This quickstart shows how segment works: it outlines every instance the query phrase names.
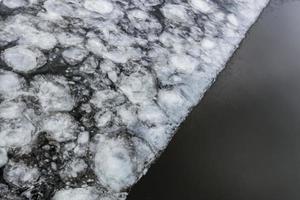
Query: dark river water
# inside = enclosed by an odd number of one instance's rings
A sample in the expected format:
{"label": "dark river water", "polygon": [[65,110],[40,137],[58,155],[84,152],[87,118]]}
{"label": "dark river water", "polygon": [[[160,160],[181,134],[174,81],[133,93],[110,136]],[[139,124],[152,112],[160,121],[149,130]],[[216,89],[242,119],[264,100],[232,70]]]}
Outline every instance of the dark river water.
{"label": "dark river water", "polygon": [[165,152],[148,173],[132,190],[128,199],[133,200],[288,200],[300,200],[300,194],[300,0],[273,0],[264,11],[258,21],[251,29],[225,70],[221,73],[213,87],[209,90],[201,102],[193,111],[181,127]]}

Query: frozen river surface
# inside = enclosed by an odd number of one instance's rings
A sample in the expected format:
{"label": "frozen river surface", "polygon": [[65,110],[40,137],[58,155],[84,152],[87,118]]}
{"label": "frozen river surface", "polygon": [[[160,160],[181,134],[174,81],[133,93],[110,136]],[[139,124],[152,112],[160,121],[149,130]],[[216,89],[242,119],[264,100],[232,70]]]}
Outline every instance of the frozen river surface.
{"label": "frozen river surface", "polygon": [[268,0],[236,0],[232,1],[204,0],[183,1],[179,0],[153,0],[149,1],[139,0],[124,1],[118,0],[0,0],[0,139],[0,164],[2,175],[0,182],[0,198],[11,200],[63,200],[67,199],[82,200],[114,200],[126,198],[128,189],[144,175],[151,164],[165,148],[179,125],[185,118],[192,107],[196,105],[222,69],[252,24],[266,5]]}

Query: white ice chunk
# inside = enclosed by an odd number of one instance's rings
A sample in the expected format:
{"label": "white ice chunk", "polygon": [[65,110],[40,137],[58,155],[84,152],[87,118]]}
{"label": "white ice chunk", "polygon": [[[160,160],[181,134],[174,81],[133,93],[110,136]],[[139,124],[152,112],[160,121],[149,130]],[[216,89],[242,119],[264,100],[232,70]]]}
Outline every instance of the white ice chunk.
{"label": "white ice chunk", "polygon": [[[37,20],[33,18],[28,15],[23,16],[25,15],[18,14],[9,19],[4,29],[4,31],[12,33],[16,36],[18,40],[17,41],[19,45],[24,45],[32,47],[36,47],[40,49],[47,50],[49,50],[53,48],[57,43],[57,41],[54,34],[42,30],[38,30],[35,26],[37,25],[31,23],[33,23]],[[47,23],[42,21],[41,23]]]}
{"label": "white ice chunk", "polygon": [[106,126],[110,123],[108,122],[111,122],[113,115],[114,114],[110,111],[104,112],[104,113],[100,111],[101,112],[96,113],[95,117],[96,125],[99,128],[101,128]]}
{"label": "white ice chunk", "polygon": [[105,89],[107,90],[100,90],[95,92],[90,101],[93,105],[97,107],[97,108],[110,107],[114,106],[119,105],[122,103],[124,103],[125,99],[124,96],[117,92],[113,90]]}
{"label": "white ice chunk", "polygon": [[101,56],[102,56],[102,55],[106,50],[105,46],[104,45],[100,39],[96,38],[92,38],[88,39],[88,40],[86,44],[86,48],[90,51],[96,55]]}
{"label": "white ice chunk", "polygon": [[85,49],[76,47],[72,47],[67,49],[62,53],[63,58],[65,59],[67,63],[71,65],[75,65],[81,62],[88,54],[88,53]]}
{"label": "white ice chunk", "polygon": [[29,114],[25,111],[26,107],[24,103],[16,101],[3,101],[0,105],[0,147],[22,147],[30,143],[33,135],[35,133],[36,129],[30,120],[31,120],[28,115]]}
{"label": "white ice chunk", "polygon": [[26,107],[26,105],[24,103],[20,102],[9,101],[5,101],[0,104],[0,118],[8,120],[13,119],[15,119],[21,117],[23,112]]}
{"label": "white ice chunk", "polygon": [[142,7],[143,9],[143,6],[148,7],[156,6],[162,3],[164,1],[162,0],[132,0],[132,4],[133,3],[139,7]]}
{"label": "white ice chunk", "polygon": [[46,131],[51,139],[52,139],[59,142],[64,142],[77,139],[76,138],[76,134],[77,124],[73,118],[69,115],[64,113],[57,113],[50,116],[44,118],[42,122],[42,131]]}
{"label": "white ice chunk", "polygon": [[59,191],[55,193],[54,198],[53,196],[52,200],[99,200],[99,195],[93,192],[94,189],[90,187],[86,187],[88,188],[82,188],[68,189],[64,189]]}
{"label": "white ice chunk", "polygon": [[156,87],[155,82],[153,77],[148,71],[144,70],[141,71],[133,73],[128,76],[125,75],[121,76],[120,88],[125,95],[126,95],[131,102],[136,103],[145,103],[145,102],[153,100],[157,92],[156,91]]}
{"label": "white ice chunk", "polygon": [[229,14],[227,15],[227,19],[232,25],[237,27],[239,24],[239,22],[235,15],[231,13],[232,14]]}
{"label": "white ice chunk", "polygon": [[139,112],[138,110],[138,115],[137,115],[140,120],[149,124],[158,124],[166,122],[167,119],[164,113],[163,112],[157,105],[153,104],[146,104],[148,105],[141,106]]}
{"label": "white ice chunk", "polygon": [[12,68],[16,71],[23,72],[28,72],[40,67],[46,63],[46,59],[42,52],[41,53],[38,49],[32,50],[30,49],[25,46],[16,46],[11,48],[7,49],[3,52],[2,56],[5,62],[8,66]]}
{"label": "white ice chunk", "polygon": [[87,131],[79,133],[77,140],[78,144],[83,145],[90,143],[89,142],[89,132],[85,132]]}
{"label": "white ice chunk", "polygon": [[91,12],[96,12],[103,15],[106,15],[112,12],[114,8],[113,4],[110,1],[106,0],[85,0],[84,5],[84,7],[88,10],[93,11]]}
{"label": "white ice chunk", "polygon": [[141,10],[135,9],[136,10],[131,10],[127,15],[134,27],[139,30],[147,32],[149,34],[152,32],[156,32],[161,30],[162,26],[161,25],[156,18],[155,18],[151,16],[146,12]]}
{"label": "white ice chunk", "polygon": [[23,27],[25,28],[21,31],[25,31],[19,41],[20,44],[31,45],[39,48],[45,50],[49,50],[54,48],[57,43],[57,41],[54,35],[50,33],[41,31],[31,30],[32,29],[30,26],[29,30],[25,30],[27,29],[27,27]]}
{"label": "white ice chunk", "polygon": [[148,105],[141,106],[139,111],[138,112],[138,116],[139,120],[143,122],[144,126],[139,127],[136,131],[138,135],[144,139],[149,144],[156,149],[160,150],[163,149],[170,139],[171,138],[171,134],[169,132],[171,128],[169,119],[161,108],[155,104],[146,104]]}
{"label": "white ice chunk", "polygon": [[65,168],[60,172],[60,176],[63,178],[76,178],[80,173],[84,173],[84,172],[88,166],[83,159],[75,159],[73,160],[65,166]]}
{"label": "white ice chunk", "polygon": [[24,84],[24,80],[14,73],[13,72],[5,71],[0,70],[0,96],[2,96],[5,98],[15,97],[21,93],[23,84]]}
{"label": "white ice chunk", "polygon": [[203,13],[208,13],[212,12],[213,8],[213,2],[208,0],[190,0],[190,5],[191,3],[192,7],[198,10]]}
{"label": "white ice chunk", "polygon": [[28,3],[28,1],[26,0],[3,0],[3,4],[9,8],[14,9],[21,7],[23,7],[27,5]]}
{"label": "white ice chunk", "polygon": [[[187,114],[189,106],[191,106],[189,102],[187,100],[181,93],[181,92],[175,89],[170,90],[166,89],[162,89],[164,90],[160,90],[158,94],[158,103],[165,111],[171,119],[172,119],[177,122],[180,121],[185,114]],[[177,111],[180,110],[180,112]],[[185,113],[184,115],[182,114]]]}
{"label": "white ice chunk", "polygon": [[166,147],[172,136],[172,134],[170,134],[171,129],[172,128],[166,125],[159,125],[161,126],[148,127],[142,128],[144,129],[139,129],[140,133],[141,136],[142,134],[142,138],[146,140],[154,149],[155,147],[156,152],[158,152],[162,150]]}
{"label": "white ice chunk", "polygon": [[162,9],[162,11],[165,17],[171,20],[172,20],[179,22],[187,22],[189,21],[189,17],[186,10],[185,6],[178,4],[166,4]]}
{"label": "white ice chunk", "polygon": [[126,196],[126,193],[106,194],[98,194],[97,189],[93,187],[84,187],[80,188],[75,188],[63,189],[59,191],[56,192],[54,196],[51,200],[125,200]]}
{"label": "white ice chunk", "polygon": [[90,139],[89,136],[89,132],[85,131],[81,132],[80,132],[77,138],[77,145],[74,150],[74,153],[78,156],[85,156],[86,152],[87,151]]}
{"label": "white ice chunk", "polygon": [[155,159],[155,155],[151,148],[142,140],[138,138],[132,138],[133,145],[135,148],[135,156],[138,162],[137,167],[137,171],[140,172],[139,176],[141,176],[145,174],[147,170],[147,166]]}
{"label": "white ice chunk", "polygon": [[212,49],[216,46],[215,42],[210,39],[206,38],[205,38],[201,41],[201,45],[205,50],[209,50]]}
{"label": "white ice chunk", "polygon": [[118,49],[111,51],[105,52],[102,54],[103,56],[104,57],[111,60],[116,63],[125,63],[129,61],[131,59],[137,59],[140,57],[140,53],[139,49],[137,49],[130,47],[119,47]]}
{"label": "white ice chunk", "polygon": [[38,76],[32,84],[36,94],[42,107],[44,111],[48,112],[55,111],[71,111],[75,104],[75,101],[71,95],[68,83],[64,77],[57,76],[53,77],[46,77]]}
{"label": "white ice chunk", "polygon": [[97,59],[93,56],[88,57],[85,61],[84,61],[80,67],[80,71],[85,72],[83,73],[91,74],[95,72],[96,68],[97,68],[99,63]]}
{"label": "white ice chunk", "polygon": [[192,73],[196,70],[200,63],[199,61],[191,56],[187,55],[173,55],[170,59],[170,65],[176,68],[179,72],[183,73],[187,73],[188,74]]}
{"label": "white ice chunk", "polygon": [[8,32],[10,31],[6,31],[2,30],[4,31],[0,31],[0,46],[5,46],[12,42],[17,40],[18,38],[16,34],[14,33]]}
{"label": "white ice chunk", "polygon": [[[87,42],[86,47],[87,49],[96,55],[110,60],[116,63],[126,63],[128,60],[133,59],[138,59],[141,55],[140,50],[136,48],[131,47],[127,44],[128,46],[126,47],[120,45],[112,50],[108,51],[101,40],[97,38],[89,38]],[[128,41],[125,39],[120,40],[122,41],[114,41],[120,38],[115,38],[112,36],[110,36],[112,45],[117,45],[116,42],[124,42]]]}
{"label": "white ice chunk", "polygon": [[24,163],[19,163],[11,162],[5,167],[4,172],[4,177],[6,181],[18,187],[22,188],[22,187],[26,188],[26,187],[34,185],[35,181],[39,178],[40,174],[38,169],[30,166],[28,166]]}
{"label": "white ice chunk", "polygon": [[31,122],[24,118],[19,118],[16,120],[10,121],[8,122],[0,123],[0,138],[1,138],[0,142],[0,146],[3,147],[22,147],[30,143],[33,135],[34,134],[36,129]]}
{"label": "white ice chunk", "polygon": [[131,106],[129,106],[123,105],[125,106],[120,106],[117,111],[123,123],[127,125],[129,127],[135,123],[136,123],[137,119],[136,111],[135,107]]}
{"label": "white ice chunk", "polygon": [[5,149],[6,148],[0,148],[0,168],[4,166],[7,162],[8,161],[7,152]]}
{"label": "white ice chunk", "polygon": [[58,34],[57,33],[57,37],[59,42],[62,46],[67,47],[79,45],[82,43],[83,43],[84,39],[80,36],[76,35],[66,32],[63,32]]}
{"label": "white ice chunk", "polygon": [[124,139],[120,137],[114,138],[109,138],[102,135],[98,135],[98,140],[95,157],[95,173],[101,183],[109,188],[114,191],[120,191],[132,185],[137,179],[134,169],[135,167],[133,161],[130,156],[130,151],[128,145]]}

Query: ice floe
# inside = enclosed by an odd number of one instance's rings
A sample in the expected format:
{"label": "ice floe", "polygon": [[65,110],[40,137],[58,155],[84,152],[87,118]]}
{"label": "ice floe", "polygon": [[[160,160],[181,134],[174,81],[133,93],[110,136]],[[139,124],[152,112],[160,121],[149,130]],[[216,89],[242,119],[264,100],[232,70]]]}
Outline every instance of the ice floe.
{"label": "ice floe", "polygon": [[46,63],[46,59],[42,52],[36,49],[32,50],[24,46],[18,46],[10,48],[9,48],[4,51],[2,55],[3,59],[8,66],[12,68],[16,71],[23,72],[29,72],[35,69],[40,67]]}
{"label": "ice floe", "polygon": [[4,176],[0,180],[0,198],[19,200],[43,199],[62,200],[125,200],[128,191],[147,171],[151,164],[166,147],[176,129],[201,98],[223,68],[250,26],[269,0],[240,0],[224,1],[202,0],[130,0],[0,0],[0,166]]}
{"label": "ice floe", "polygon": [[37,76],[33,82],[32,83],[32,92],[37,95],[39,101],[42,108],[44,112],[57,111],[71,111],[75,104],[75,100],[74,99],[71,95],[70,90],[68,86],[68,83],[64,77],[56,76],[46,76],[48,77],[41,76]]}

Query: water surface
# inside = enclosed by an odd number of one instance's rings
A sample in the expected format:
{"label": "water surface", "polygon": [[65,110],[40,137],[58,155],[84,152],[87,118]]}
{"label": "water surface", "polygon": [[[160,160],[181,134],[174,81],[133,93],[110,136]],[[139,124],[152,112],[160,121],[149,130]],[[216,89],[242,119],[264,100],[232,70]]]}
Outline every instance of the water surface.
{"label": "water surface", "polygon": [[200,103],[193,111],[182,125],[166,151],[148,173],[132,190],[128,199],[133,200],[250,200],[300,200],[300,75],[300,0],[273,0],[265,10],[257,23],[253,26],[248,35],[225,69]]}

